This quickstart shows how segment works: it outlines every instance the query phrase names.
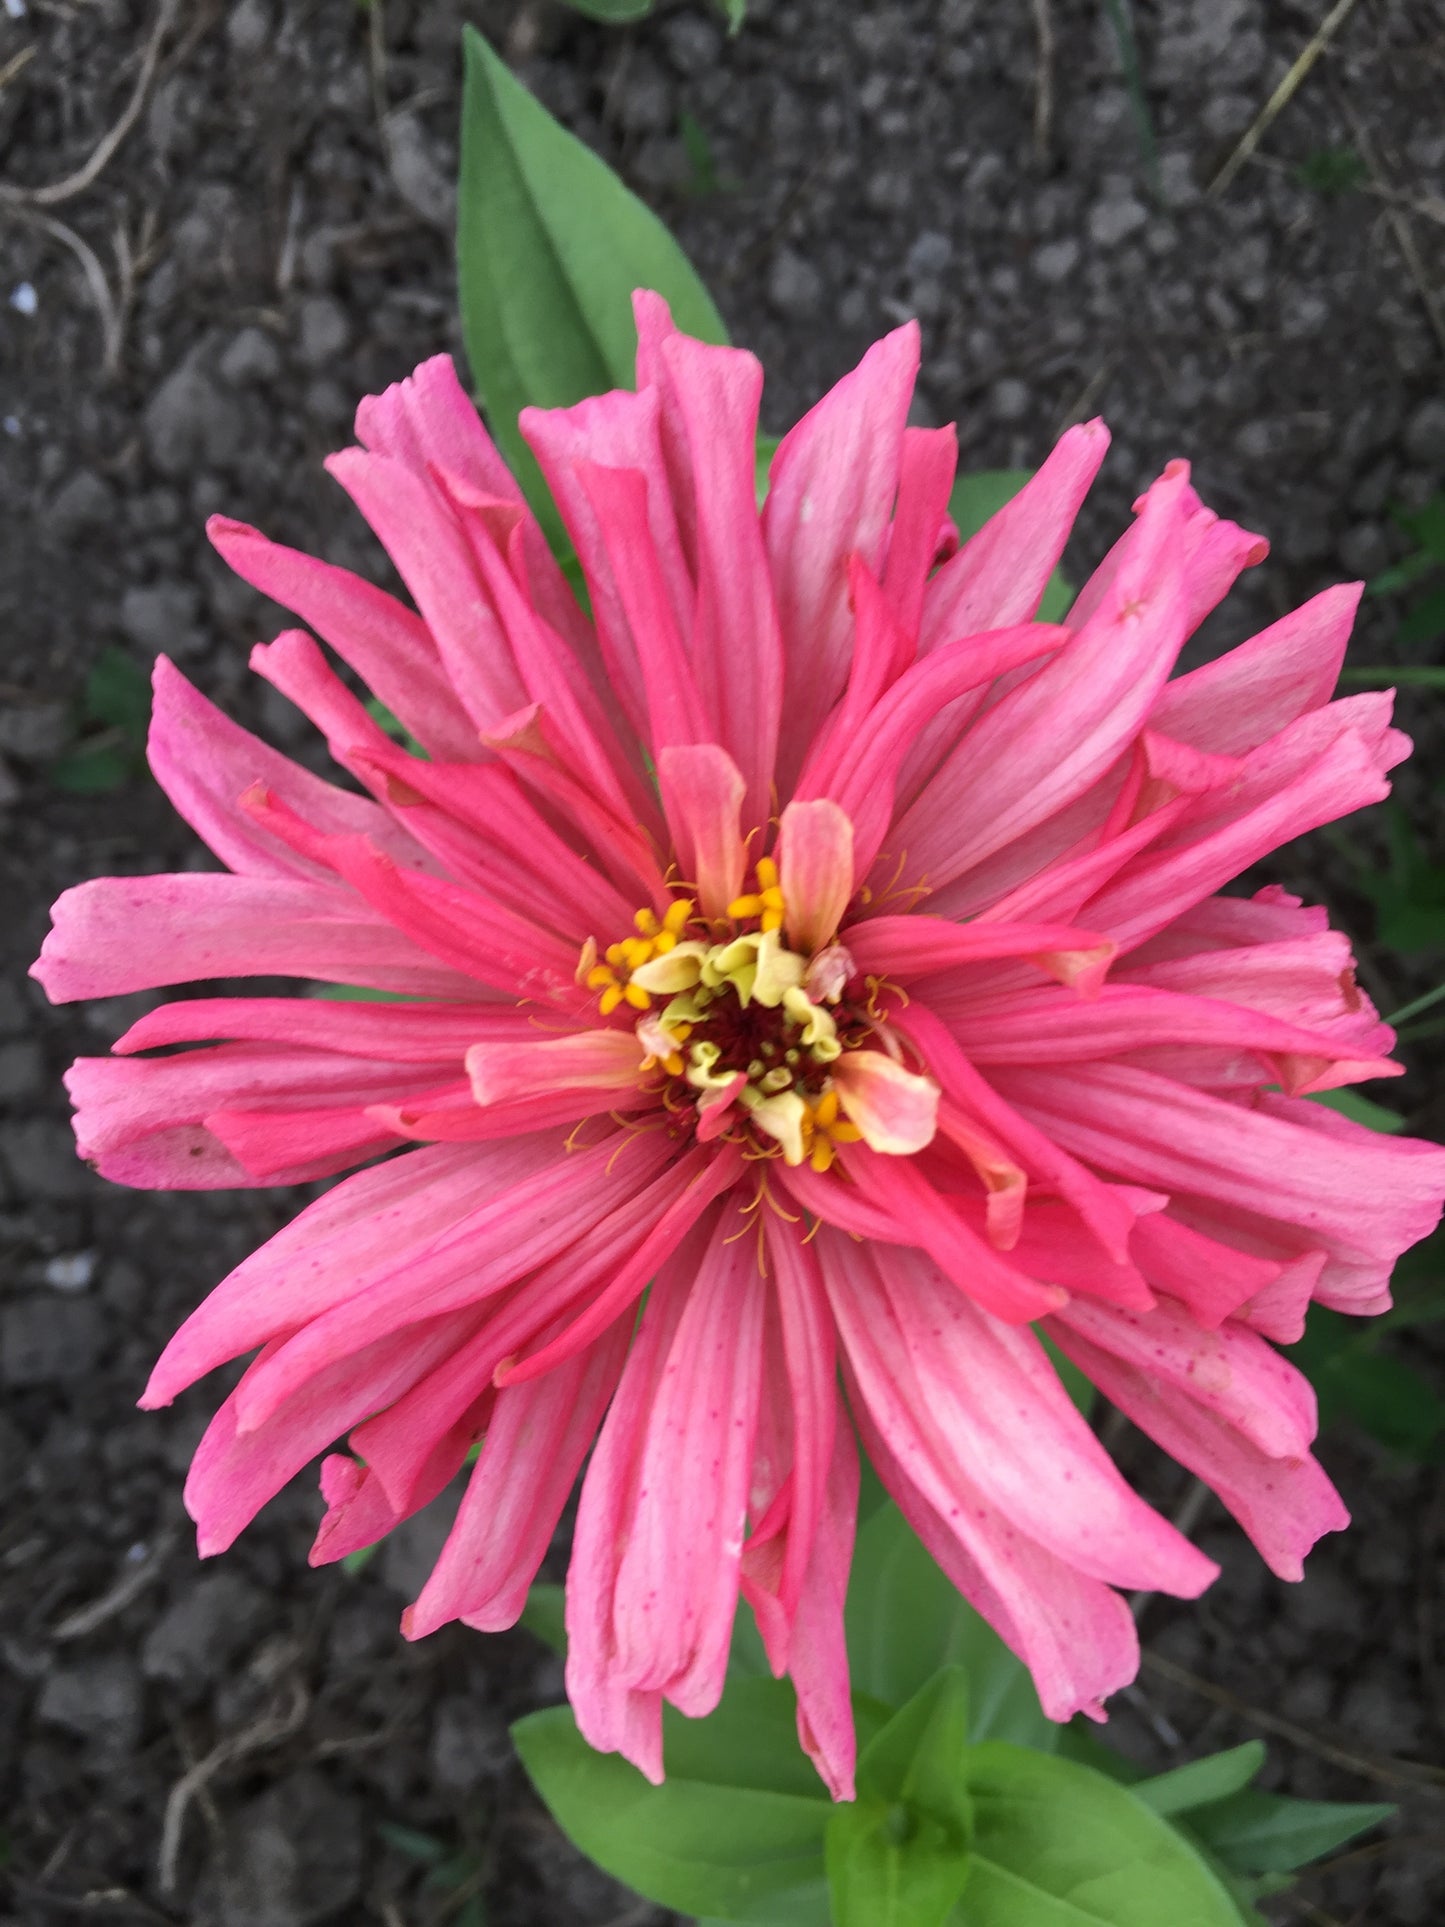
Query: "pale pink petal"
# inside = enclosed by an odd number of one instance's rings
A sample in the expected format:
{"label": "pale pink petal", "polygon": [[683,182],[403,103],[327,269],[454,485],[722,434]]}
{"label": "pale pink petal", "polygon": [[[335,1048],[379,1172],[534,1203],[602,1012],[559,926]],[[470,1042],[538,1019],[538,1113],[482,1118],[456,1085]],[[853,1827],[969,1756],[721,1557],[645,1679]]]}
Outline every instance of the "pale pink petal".
{"label": "pale pink petal", "polygon": [[714,744],[700,743],[690,747],[673,746],[660,750],[656,763],[663,802],[682,872],[679,881],[688,892],[695,892],[705,917],[725,917],[728,904],[741,895],[747,866],[747,850],[741,832],[741,812],[747,789],[742,775],[727,753]]}
{"label": "pale pink petal", "polygon": [[927,1076],[911,1072],[885,1053],[863,1049],[848,1050],[833,1066],[833,1081],[843,1113],[861,1131],[864,1141],[876,1152],[893,1156],[908,1156],[932,1142],[937,1126],[939,1087]]}
{"label": "pale pink petal", "polygon": [[642,1056],[636,1036],[629,1030],[607,1029],[576,1033],[572,1036],[474,1044],[467,1052],[465,1062],[475,1102],[484,1105],[537,1096],[558,1090],[629,1091],[639,1082]]}
{"label": "pale pink petal", "polygon": [[827,799],[791,802],[781,816],[775,853],[786,907],[785,931],[792,947],[807,956],[824,947],[837,933],[854,890],[852,823],[838,806]]}

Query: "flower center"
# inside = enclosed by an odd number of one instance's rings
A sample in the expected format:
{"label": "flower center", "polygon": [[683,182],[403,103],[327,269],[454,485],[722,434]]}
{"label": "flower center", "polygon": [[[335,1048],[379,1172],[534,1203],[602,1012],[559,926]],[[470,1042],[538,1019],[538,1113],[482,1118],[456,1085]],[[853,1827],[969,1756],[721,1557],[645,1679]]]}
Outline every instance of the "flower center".
{"label": "flower center", "polygon": [[840,1143],[858,1141],[864,1134],[845,1114],[831,1069],[869,1036],[867,1020],[843,1004],[844,988],[854,971],[845,951],[835,941],[809,958],[785,946],[786,907],[773,860],[765,857],[757,861],[754,890],[729,903],[726,923],[709,923],[698,915],[693,899],[675,899],[660,922],[650,909],[636,913],[636,934],[610,946],[599,962],[591,945],[583,958],[583,981],[599,991],[599,1009],[607,1016],[624,1003],[641,1013],[635,1026],[645,1071],[658,1066],[677,1087],[666,1101],[676,1114],[693,1107],[700,1136],[713,1137],[735,1128],[751,1135],[765,1153],[826,1172]]}

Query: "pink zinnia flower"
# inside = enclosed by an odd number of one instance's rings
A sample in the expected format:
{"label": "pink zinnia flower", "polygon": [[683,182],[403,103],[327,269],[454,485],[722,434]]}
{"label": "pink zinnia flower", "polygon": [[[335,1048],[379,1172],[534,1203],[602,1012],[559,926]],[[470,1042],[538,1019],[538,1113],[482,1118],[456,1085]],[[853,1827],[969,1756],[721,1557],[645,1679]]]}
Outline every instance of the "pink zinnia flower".
{"label": "pink zinnia flower", "polygon": [[660,1777],[662,1700],[700,1716],[719,1700],[739,1590],[798,1694],[800,1736],[835,1796],[851,1794],[854,1750],[842,1625],[858,1483],[855,1425],[887,1487],[952,1580],[1027,1661],[1051,1717],[1093,1711],[1137,1669],[1135,1626],[1117,1587],[1197,1595],[1216,1568],[1126,1485],[1055,1376],[1036,1325],[1136,1423],[1215,1490],[1283,1578],[1346,1512],[1314,1458],[1311,1389],[1267,1342],[1297,1339],[1310,1298],[1354,1314],[1385,1308],[1392,1261],[1437,1221],[1445,1151],[1358,1128],[1306,1096],[1391,1072],[1391,1035],[1354,984],[1347,942],[1284,890],[1215,894],[1278,844],[1382,796],[1405,747],[1384,694],[1330,701],[1358,590],[1331,589],[1216,662],[1169,681],[1181,645],[1266,544],[1205,509],[1174,462],[1058,627],[1031,620],[1109,439],[1099,422],[1068,430],[1034,480],[961,550],[947,517],[955,432],[905,427],[920,347],[913,325],[884,339],[782,442],[761,514],[753,490],[760,365],[677,334],[660,299],[640,295],[638,389],[522,418],[586,573],[588,620],[444,358],[360,407],[356,446],[328,464],[391,554],[417,609],[229,520],[210,532],[236,571],[306,620],[406,726],[424,754],[398,747],[300,629],[254,651],[253,666],[308,713],[357,787],[333,788],[228,722],[163,659],[157,665],[151,767],[226,870],[88,882],[61,898],[37,974],[58,1001],[245,974],[343,982],[401,995],[403,1003],[212,997],[163,1005],[70,1075],[81,1153],[123,1184],[181,1188],[311,1182],[363,1163],[222,1282],[167,1346],[142,1401],[157,1407],[219,1364],[260,1348],[198,1447],[186,1494],[204,1553],[217,1553],[320,1451],[326,1504],[315,1563],[367,1546],[440,1492],[482,1440],[455,1526],[405,1629],[512,1624],[587,1455],[568,1585],[568,1689],[585,1736]]}

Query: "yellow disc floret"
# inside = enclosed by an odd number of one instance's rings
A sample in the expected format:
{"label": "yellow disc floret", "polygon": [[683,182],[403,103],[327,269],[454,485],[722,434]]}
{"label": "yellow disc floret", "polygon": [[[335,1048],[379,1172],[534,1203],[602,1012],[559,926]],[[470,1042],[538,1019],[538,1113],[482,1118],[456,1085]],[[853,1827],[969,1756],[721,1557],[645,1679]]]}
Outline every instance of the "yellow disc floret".
{"label": "yellow disc floret", "polygon": [[755,863],[755,891],[736,898],[728,906],[727,915],[736,920],[759,919],[761,930],[767,934],[782,928],[786,913],[783,894],[779,884],[779,874],[776,862],[771,857],[762,857]]}
{"label": "yellow disc floret", "polygon": [[642,908],[633,916],[637,934],[608,946],[603,961],[593,964],[586,972],[584,980],[588,987],[600,990],[599,1008],[603,1016],[610,1015],[624,1000],[631,1008],[645,1012],[651,1008],[652,995],[643,985],[632,981],[635,973],[652,960],[675,949],[682,931],[695,913],[695,904],[690,898],[675,899],[660,921],[651,909]]}

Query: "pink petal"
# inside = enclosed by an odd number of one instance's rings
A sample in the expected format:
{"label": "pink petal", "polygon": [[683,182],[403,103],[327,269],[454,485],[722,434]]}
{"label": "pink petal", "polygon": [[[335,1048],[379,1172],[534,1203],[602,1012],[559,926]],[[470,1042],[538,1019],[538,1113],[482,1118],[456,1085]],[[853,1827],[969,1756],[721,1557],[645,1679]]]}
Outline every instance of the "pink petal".
{"label": "pink petal", "polygon": [[948,639],[1032,620],[1065,546],[1074,521],[1108,449],[1111,437],[1103,422],[1097,419],[1069,428],[1035,474],[1011,500],[996,512],[930,582],[925,603],[922,648],[929,651]]}
{"label": "pink petal", "polygon": [[661,345],[661,362],[667,377],[666,421],[674,422],[686,444],[693,499],[689,516],[697,597],[690,652],[708,710],[717,720],[717,740],[731,755],[747,782],[744,829],[764,829],[773,810],[772,790],[784,675],[782,644],[756,506],[756,432],[763,377],[760,364],[749,353],[705,344],[674,332]]}
{"label": "pink petal", "polygon": [[[407,1271],[457,1229],[495,1212],[524,1183],[556,1169],[559,1150],[554,1136],[546,1133],[493,1145],[436,1146],[414,1151],[348,1178],[307,1207],[224,1279],[170,1339],[142,1398],[148,1410],[169,1403],[184,1388],[215,1367],[348,1302],[375,1280]],[[597,1156],[584,1153],[584,1175]]]}
{"label": "pink petal", "polygon": [[1218,1569],[1130,1489],[1063,1388],[1034,1335],[991,1318],[959,1294],[927,1259],[889,1246],[837,1265],[839,1239],[831,1236],[822,1255],[826,1282],[847,1356],[868,1410],[897,1456],[924,1451],[957,1495],[974,1488],[1016,1528],[1085,1575],[1119,1586],[1149,1586],[1193,1598],[1215,1577]]}
{"label": "pink petal", "polygon": [[1210,752],[1239,755],[1257,747],[1306,712],[1327,704],[1336,683],[1363,585],[1347,584],[1332,586],[1238,647],[1166,685],[1151,717],[1152,726]]}
{"label": "pink petal", "polygon": [[849,631],[847,557],[856,553],[876,576],[881,562],[899,479],[906,417],[919,364],[919,330],[912,321],[871,347],[858,367],[834,387],[785,437],[773,459],[763,525],[789,673],[786,686],[780,787],[785,795],[817,726],[843,691],[847,676]]}
{"label": "pink petal", "polygon": [[619,1751],[656,1784],[662,1780],[661,1690],[638,1688],[620,1661],[614,1606],[620,1562],[628,1542],[637,1495],[637,1474],[655,1391],[688,1299],[688,1289],[709,1247],[718,1216],[715,1211],[697,1225],[673,1259],[663,1267],[650,1294],[618,1388],[583,1481],[566,1589],[567,1693],[584,1738],[598,1751]]}
{"label": "pink petal", "polygon": [[807,956],[822,948],[838,931],[854,889],[852,823],[836,804],[826,799],[791,802],[781,816],[776,851],[780,883],[787,908],[785,930],[791,947]]}
{"label": "pink petal", "polygon": [[499,1391],[482,1450],[453,1527],[429,1579],[403,1621],[408,1638],[420,1638],[456,1617],[483,1631],[500,1630],[516,1622],[579,1472],[618,1383],[631,1335],[625,1325],[618,1325],[589,1350],[538,1381]]}
{"label": "pink petal", "polygon": [[394,599],[347,571],[274,543],[245,524],[214,515],[207,524],[208,537],[227,563],[248,583],[302,618],[350,665],[378,698],[431,753],[459,760],[475,759],[480,754],[474,728],[469,725],[424,622]]}
{"label": "pink petal", "polygon": [[156,986],[235,976],[288,975],[324,982],[344,982],[416,996],[466,1000],[484,996],[475,979],[438,963],[391,922],[371,911],[352,891],[319,883],[236,877],[228,874],[186,873],[177,875],[93,880],[64,893],[52,909],[53,927],[32,972],[54,1002],[119,995]]}
{"label": "pink petal", "polygon": [[656,1133],[617,1133],[586,1153],[554,1155],[554,1162],[497,1195],[398,1265],[368,1269],[341,1301],[321,1311],[285,1341],[263,1367],[253,1368],[239,1399],[239,1423],[247,1430],[264,1425],[273,1411],[337,1356],[347,1355],[422,1318],[477,1311],[528,1274],[569,1252],[575,1271],[583,1267],[587,1240],[601,1233],[606,1241],[608,1215],[633,1205],[670,1162],[667,1146],[658,1146]]}
{"label": "pink petal", "polygon": [[1231,1103],[1130,1066],[1099,1064],[1073,1067],[1066,1078],[1038,1068],[994,1071],[1000,1088],[1065,1147],[1130,1181],[1201,1199],[1292,1228],[1342,1262],[1328,1269],[1319,1289],[1322,1301],[1344,1310],[1371,1308],[1397,1255],[1435,1227],[1445,1191],[1445,1150],[1430,1144],[1379,1135],[1304,1100],[1262,1097],[1254,1109]]}
{"label": "pink petal", "polygon": [[[185,1489],[186,1508],[198,1526],[198,1546],[203,1558],[225,1551],[261,1508],[314,1457],[364,1415],[397,1395],[453,1346],[469,1314],[420,1322],[404,1332],[329,1364],[272,1414],[263,1428],[240,1432],[237,1421],[238,1402],[247,1381],[221,1406],[197,1448]],[[250,1371],[264,1369],[269,1355],[263,1352]]]}
{"label": "pink petal", "polygon": [[855,1237],[924,1249],[955,1286],[995,1316],[1011,1323],[1027,1323],[1061,1304],[1068,1295],[1055,1286],[1039,1282],[999,1256],[950,1201],[935,1191],[913,1163],[890,1158],[885,1165],[868,1146],[846,1146],[840,1161],[852,1182],[843,1186],[832,1173],[822,1178],[807,1166],[780,1170],[777,1180],[807,1212]]}
{"label": "pink petal", "polygon": [[871,917],[849,928],[846,944],[860,971],[882,975],[902,983],[975,963],[1025,956],[1061,980],[1094,995],[1115,950],[1111,941],[1095,932],[1066,925],[987,921],[961,924],[922,914]]}
{"label": "pink petal", "polygon": [[735,1609],[760,1381],[764,1285],[751,1241],[726,1243],[738,1214],[726,1209],[697,1273],[683,1288],[686,1300],[652,1391],[643,1435],[636,1441],[628,1531],[618,1564],[612,1610],[617,1669],[635,1690],[660,1690],[682,1711],[695,1717],[712,1710],[721,1694]]}
{"label": "pink petal", "polygon": [[1350,1518],[1339,1496],[1315,1459],[1302,1448],[1295,1454],[1268,1454],[1242,1429],[1205,1403],[1196,1403],[1177,1375],[1163,1381],[1150,1369],[1141,1369],[1084,1339],[1071,1327],[1050,1323],[1055,1340],[1111,1401],[1179,1462],[1210,1486],[1239,1520],[1277,1577],[1297,1581],[1303,1577],[1303,1557],[1324,1533],[1345,1528]]}
{"label": "pink petal", "polygon": [[434,484],[395,460],[353,448],[328,457],[325,466],[356,503],[402,576],[433,636],[445,672],[466,715],[482,730],[526,701],[526,692],[490,602],[483,597],[467,543],[455,516]]}
{"label": "pink petal", "polygon": [[970,729],[895,829],[897,842],[934,887],[957,877],[1076,799],[1114,762],[1145,720],[1185,638],[1187,609],[1182,592],[1183,476],[1176,472],[1155,483],[1130,537],[1128,553],[1095,612],[1055,660],[1009,691]]}
{"label": "pink petal", "polygon": [[[948,518],[948,507],[957,465],[958,446],[957,429],[951,424],[938,429],[904,429],[898,492],[882,583],[895,610],[898,628],[909,644],[907,661],[915,656],[920,623],[933,572],[946,540],[956,549],[958,535]],[[1006,625],[987,622],[976,626],[985,629]]]}
{"label": "pink petal", "polygon": [[797,1725],[799,1740],[835,1800],[853,1800],[856,1742],[844,1626],[844,1608],[854,1545],[859,1481],[857,1449],[845,1414],[839,1409],[833,1431],[833,1450],[828,1472],[824,1506],[812,1544],[811,1556],[799,1599],[788,1667],[798,1698]]}
{"label": "pink petal", "polygon": [[330,830],[373,835],[413,862],[422,852],[376,805],[322,781],[240,728],[210,703],[163,656],[157,658],[153,674],[154,698],[147,753],[154,774],[176,809],[230,870],[242,875],[324,880],[326,872],[271,838],[237,807],[237,800],[254,782],[266,783],[289,803]]}

